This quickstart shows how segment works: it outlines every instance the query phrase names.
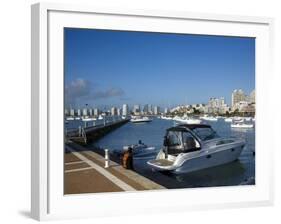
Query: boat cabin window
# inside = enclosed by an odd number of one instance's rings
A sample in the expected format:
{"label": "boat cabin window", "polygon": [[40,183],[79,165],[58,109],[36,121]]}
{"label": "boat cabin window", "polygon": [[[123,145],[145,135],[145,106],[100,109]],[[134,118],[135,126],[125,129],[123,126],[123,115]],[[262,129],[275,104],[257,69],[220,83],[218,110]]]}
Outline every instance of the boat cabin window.
{"label": "boat cabin window", "polygon": [[181,146],[181,132],[179,132],[175,131],[171,132],[172,131],[168,132],[167,139],[168,137],[168,146],[170,147]]}
{"label": "boat cabin window", "polygon": [[197,128],[193,129],[193,131],[200,139],[204,141],[209,140],[216,138],[218,138],[219,137],[217,133],[211,128],[206,127],[208,128],[203,127],[205,128]]}
{"label": "boat cabin window", "polygon": [[167,134],[167,140],[168,154],[173,155],[177,155],[181,153],[195,151],[200,149],[200,145],[199,143],[190,132],[174,131],[169,131]]}
{"label": "boat cabin window", "polygon": [[183,142],[183,151],[186,152],[196,151],[196,150],[200,149],[200,145],[198,141],[190,134],[192,133],[187,132],[183,132],[182,136]]}

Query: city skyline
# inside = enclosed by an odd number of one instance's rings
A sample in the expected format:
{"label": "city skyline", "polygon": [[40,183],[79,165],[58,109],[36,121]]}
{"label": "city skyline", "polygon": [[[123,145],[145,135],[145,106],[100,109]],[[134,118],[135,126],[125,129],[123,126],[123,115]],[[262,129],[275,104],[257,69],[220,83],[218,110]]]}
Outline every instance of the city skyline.
{"label": "city skyline", "polygon": [[195,35],[169,34],[119,31],[91,30],[67,28],[65,32],[65,106],[82,107],[86,104],[101,108],[126,104],[132,105],[137,104],[143,105],[148,104],[171,108],[178,105],[203,103],[207,104],[211,97],[224,97],[227,104],[231,106],[231,96],[233,89],[242,88],[246,93],[250,93],[255,87],[255,42],[253,38],[228,37]]}
{"label": "city skyline", "polygon": [[[215,96],[209,97],[209,98],[207,102],[199,102],[191,104],[183,104],[175,105],[171,107],[165,106],[162,107],[158,105],[149,104],[149,103],[140,104],[136,103],[128,104],[129,103],[124,103],[120,105],[108,105],[104,107],[97,107],[94,105],[90,105],[88,104],[82,105],[79,107],[73,107],[69,105],[64,108],[68,110],[72,109],[76,110],[91,109],[96,109],[104,112],[109,111],[113,108],[124,110],[124,106],[126,105],[126,111],[134,111],[137,106],[139,111],[153,111],[155,107],[159,107],[160,112],[162,112],[166,110],[166,109],[170,110],[177,107],[182,106],[190,106],[194,107],[194,105],[202,105],[207,106],[214,103],[211,101],[223,100],[222,104],[226,107],[233,108],[233,102],[229,103],[231,104],[226,104],[225,101],[225,97],[223,96]],[[253,101],[253,96],[251,95],[255,92],[254,88],[248,95],[241,89],[235,89],[230,93],[233,98],[233,94],[237,91],[242,91],[242,94],[243,92],[245,98],[242,99],[242,101],[249,97],[250,101],[251,102],[255,102],[255,98]]]}

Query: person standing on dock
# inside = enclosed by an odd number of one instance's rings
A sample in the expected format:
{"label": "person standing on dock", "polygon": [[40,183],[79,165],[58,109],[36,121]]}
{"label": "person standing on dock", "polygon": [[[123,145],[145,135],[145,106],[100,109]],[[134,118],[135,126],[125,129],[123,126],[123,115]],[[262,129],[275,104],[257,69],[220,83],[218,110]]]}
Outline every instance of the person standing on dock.
{"label": "person standing on dock", "polygon": [[123,154],[122,163],[122,165],[124,168],[133,170],[134,169],[133,164],[133,151],[132,147],[129,147],[127,151]]}

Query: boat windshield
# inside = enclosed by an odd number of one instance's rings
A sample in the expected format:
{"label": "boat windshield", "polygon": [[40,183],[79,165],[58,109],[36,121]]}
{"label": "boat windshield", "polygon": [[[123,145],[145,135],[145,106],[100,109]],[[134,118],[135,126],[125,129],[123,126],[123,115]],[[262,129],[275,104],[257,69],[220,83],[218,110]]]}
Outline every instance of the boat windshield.
{"label": "boat windshield", "polygon": [[200,139],[204,141],[214,139],[219,137],[219,135],[211,128],[201,128],[200,127],[193,129],[193,132],[196,133],[196,134]]}
{"label": "boat windshield", "polygon": [[168,145],[171,146],[180,146],[181,144],[181,132],[177,131],[172,131],[168,132],[167,139],[168,137]]}

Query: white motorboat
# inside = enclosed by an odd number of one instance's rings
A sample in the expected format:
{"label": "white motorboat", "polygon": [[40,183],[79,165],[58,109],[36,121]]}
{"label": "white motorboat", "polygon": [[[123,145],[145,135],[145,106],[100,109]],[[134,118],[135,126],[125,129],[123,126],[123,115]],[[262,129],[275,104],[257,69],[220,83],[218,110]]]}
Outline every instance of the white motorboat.
{"label": "white motorboat", "polygon": [[101,115],[99,115],[98,118],[98,120],[103,120],[105,118]]}
{"label": "white motorboat", "polygon": [[177,116],[176,115],[173,119],[174,121],[178,121],[182,119],[181,117]]}
{"label": "white motorboat", "polygon": [[244,122],[244,118],[242,117],[233,117],[232,121],[235,122]]}
{"label": "white motorboat", "polygon": [[166,120],[172,120],[173,118],[172,117],[162,116],[159,118]]}
{"label": "white motorboat", "polygon": [[184,118],[180,120],[179,121],[179,122],[187,124],[200,124],[202,121],[199,119],[198,119],[187,117],[188,118]]}
{"label": "white motorboat", "polygon": [[199,118],[202,119],[206,121],[216,121],[219,119],[217,117],[209,116],[205,115]]}
{"label": "white motorboat", "polygon": [[223,120],[226,122],[232,122],[233,119],[230,117],[226,118]]}
{"label": "white motorboat", "polygon": [[145,117],[135,116],[133,117],[129,120],[133,123],[137,123],[150,122],[153,120],[148,117]]}
{"label": "white motorboat", "polygon": [[253,128],[254,126],[254,124],[252,123],[236,122],[235,122],[231,124],[231,127],[234,128]]}
{"label": "white motorboat", "polygon": [[195,125],[188,125],[181,125],[167,129],[164,141],[164,148],[160,150],[156,158],[147,162],[147,164],[155,170],[162,171],[168,171],[176,173],[186,173],[208,168],[231,162],[237,159],[241,153],[245,145],[245,140],[233,137],[223,138],[218,136],[216,132],[212,129],[210,125],[199,124]]}
{"label": "white motorboat", "polygon": [[75,117],[75,120],[81,120],[81,117]]}
{"label": "white motorboat", "polygon": [[81,121],[95,121],[97,119],[93,117],[85,117],[81,119],[83,120]]}
{"label": "white motorboat", "polygon": [[179,122],[179,123],[192,124],[200,124],[202,121],[199,119],[189,117],[185,115],[186,116],[181,117],[177,116],[173,118],[173,120]]}
{"label": "white motorboat", "polygon": [[74,117],[66,117],[66,120],[69,121],[74,120]]}

